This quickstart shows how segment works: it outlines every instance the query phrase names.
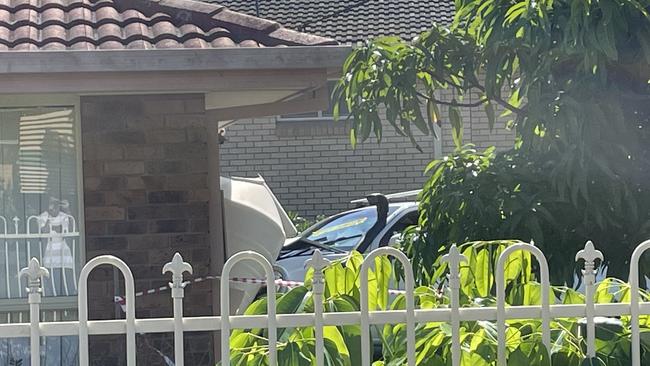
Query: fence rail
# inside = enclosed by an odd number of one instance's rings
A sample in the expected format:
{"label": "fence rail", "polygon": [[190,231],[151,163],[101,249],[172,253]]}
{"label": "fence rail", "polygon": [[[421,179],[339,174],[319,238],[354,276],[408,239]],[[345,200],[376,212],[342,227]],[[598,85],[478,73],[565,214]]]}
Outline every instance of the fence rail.
{"label": "fence rail", "polygon": [[[30,337],[31,365],[40,366],[40,336],[79,336],[79,365],[88,366],[88,336],[93,335],[126,334],[127,365],[135,366],[135,333],[153,333],[174,332],[175,365],[183,366],[183,333],[221,330],[222,360],[226,363],[230,360],[229,339],[231,329],[267,328],[269,335],[269,365],[277,365],[277,328],[315,327],[316,366],[324,365],[322,348],[324,343],[323,326],[361,325],[362,366],[370,366],[371,358],[369,325],[406,324],[407,360],[409,366],[415,365],[416,349],[415,328],[418,323],[447,322],[452,326],[452,366],[459,366],[461,357],[460,321],[497,321],[497,366],[506,366],[506,321],[517,319],[542,319],[542,342],[548,346],[550,342],[549,327],[551,319],[583,317],[586,321],[587,358],[595,356],[595,317],[631,316],[632,366],[641,366],[641,354],[639,316],[650,314],[650,302],[642,302],[639,292],[639,261],[643,253],[650,249],[650,239],[638,245],[631,258],[629,279],[631,296],[630,303],[595,304],[593,296],[595,283],[595,261],[603,256],[589,241],[575,257],[584,261],[585,304],[569,305],[550,305],[549,271],[544,254],[531,244],[519,244],[509,247],[500,255],[497,268],[497,307],[461,308],[459,304],[460,263],[466,259],[454,245],[444,259],[449,265],[450,306],[446,308],[416,309],[414,301],[413,275],[407,257],[395,248],[380,248],[368,254],[361,267],[361,311],[353,312],[323,313],[322,308],[316,306],[314,313],[292,314],[275,314],[275,286],[267,286],[269,298],[266,315],[232,316],[228,314],[229,307],[230,271],[236,263],[246,260],[258,262],[264,269],[269,284],[275,280],[271,265],[257,252],[240,252],[227,261],[221,276],[222,316],[194,317],[182,317],[184,290],[183,273],[192,273],[192,267],[177,253],[170,262],[163,267],[163,271],[172,273],[171,292],[174,310],[174,318],[135,319],[135,299],[133,274],[125,263],[114,256],[100,256],[89,261],[79,275],[79,320],[53,323],[40,323],[39,312],[42,291],[41,280],[49,274],[35,258],[20,273],[28,278],[28,302],[30,306],[30,323],[14,324],[0,324],[0,333],[4,337]],[[126,319],[95,321],[87,320],[87,279],[92,269],[103,264],[112,265],[119,269],[125,278],[126,292]],[[519,250],[528,251],[537,258],[540,265],[540,276],[544,292],[540,306],[506,306],[503,274],[504,262],[511,253]],[[368,271],[376,256],[392,256],[404,265],[406,282],[406,310],[373,311],[368,308]],[[318,250],[306,264],[314,268],[312,288],[315,303],[322,302],[324,287],[323,270],[328,264]]]}

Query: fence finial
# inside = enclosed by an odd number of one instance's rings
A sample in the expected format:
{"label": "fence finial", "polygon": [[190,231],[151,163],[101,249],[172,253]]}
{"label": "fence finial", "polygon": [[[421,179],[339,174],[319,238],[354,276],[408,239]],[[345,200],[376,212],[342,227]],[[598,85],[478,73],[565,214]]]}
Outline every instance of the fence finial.
{"label": "fence finial", "polygon": [[456,288],[456,289],[460,287],[460,277],[459,270],[461,263],[468,261],[467,257],[461,253],[458,249],[456,245],[452,245],[450,249],[448,254],[443,255],[441,259],[442,262],[447,262],[449,267],[450,274],[449,275],[450,284],[450,288]]}
{"label": "fence finial", "polygon": [[312,283],[313,289],[315,293],[323,294],[324,288],[324,276],[323,271],[330,263],[329,259],[325,259],[319,249],[315,249],[315,250],[311,258],[305,262],[305,268],[313,267],[314,273]]}
{"label": "fence finial", "polygon": [[602,252],[598,250],[596,250],[592,241],[587,241],[584,248],[577,253],[575,258],[576,262],[583,258],[584,262],[584,266],[583,275],[585,275],[585,281],[589,280],[588,275],[594,275],[595,265],[596,258],[602,262],[604,258]]}
{"label": "fence finial", "polygon": [[312,257],[305,262],[305,268],[309,268],[310,267],[314,268],[314,270],[322,270],[327,267],[330,263],[329,259],[324,258],[322,254],[319,249],[315,249],[314,253],[313,253]]}
{"label": "fence finial", "polygon": [[29,262],[28,267],[21,269],[19,273],[19,277],[27,276],[28,280],[28,284],[27,293],[33,294],[42,292],[41,283],[41,279],[44,277],[49,277],[49,271],[45,267],[41,267],[39,262],[37,258],[33,257]]}
{"label": "fence finial", "polygon": [[168,284],[172,290],[184,288],[183,277],[183,272],[193,273],[193,269],[191,265],[184,261],[180,253],[176,252],[173,257],[171,262],[169,262],[164,265],[162,270],[163,274],[170,272],[172,273],[172,282]]}

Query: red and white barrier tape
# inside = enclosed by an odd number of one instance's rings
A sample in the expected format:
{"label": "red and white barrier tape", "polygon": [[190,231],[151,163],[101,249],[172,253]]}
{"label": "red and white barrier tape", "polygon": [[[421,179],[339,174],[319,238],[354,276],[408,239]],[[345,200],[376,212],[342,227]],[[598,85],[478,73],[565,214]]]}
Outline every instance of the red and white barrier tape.
{"label": "red and white barrier tape", "polygon": [[[168,290],[171,288],[168,285],[150,289],[144,291],[136,292],[134,296],[139,297],[146,295],[157,294]],[[252,284],[265,284],[268,282],[264,279],[232,277],[229,282],[247,283]],[[291,288],[305,285],[303,282],[293,281],[287,281],[279,279],[275,281],[276,286],[287,288]],[[209,276],[199,277],[184,282],[185,286],[195,283],[202,282],[208,280],[220,280],[222,276],[217,276],[207,275]],[[125,300],[123,296],[114,296],[114,302],[122,307],[122,310],[125,310]]]}
{"label": "red and white barrier tape", "polygon": [[[264,279],[232,277],[229,282],[257,284],[265,284],[268,282]],[[136,292],[134,296],[139,297],[146,295],[161,293],[170,289],[168,285],[150,289],[144,291]],[[275,285],[279,287],[288,288],[303,286],[304,282],[282,280],[280,279],[275,280]],[[209,276],[199,277],[184,282],[185,287],[190,284],[202,282],[208,280],[220,280],[222,276],[217,276],[207,275]],[[123,311],[126,311],[125,305],[126,303],[123,296],[114,296],[114,302],[119,305]],[[389,289],[389,294],[394,295],[404,294],[406,291]]]}

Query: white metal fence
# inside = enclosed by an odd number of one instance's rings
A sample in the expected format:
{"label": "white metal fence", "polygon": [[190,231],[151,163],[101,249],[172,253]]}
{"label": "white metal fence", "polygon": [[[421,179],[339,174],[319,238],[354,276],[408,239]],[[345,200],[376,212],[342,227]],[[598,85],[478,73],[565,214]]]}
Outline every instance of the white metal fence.
{"label": "white metal fence", "polygon": [[[386,247],[375,250],[368,255],[361,266],[361,312],[324,313],[317,305],[314,313],[298,314],[275,314],[275,286],[268,286],[268,315],[229,316],[229,272],[239,261],[250,260],[257,262],[265,269],[267,282],[274,281],[274,271],[262,255],[252,252],[240,252],[231,257],[226,263],[221,276],[222,316],[196,317],[183,318],[184,272],[192,273],[192,268],[178,253],[163,268],[164,273],[170,272],[172,277],[170,284],[174,318],[136,319],[134,279],[129,267],[121,260],[112,256],[101,256],[90,260],[81,271],[79,282],[79,320],[54,323],[40,322],[41,280],[49,272],[34,258],[20,273],[28,279],[30,323],[0,325],[0,336],[5,337],[30,337],[31,365],[40,365],[40,337],[78,335],[80,365],[85,366],[89,363],[88,339],[89,335],[126,334],[127,365],[136,365],[136,333],[151,333],[174,332],[175,365],[183,366],[183,338],[185,332],[210,331],[221,330],[222,359],[226,365],[230,359],[229,336],[232,329],[267,328],[268,332],[270,365],[277,364],[277,328],[314,327],[317,366],[323,365],[323,326],[361,324],[362,366],[370,366],[371,358],[370,325],[406,323],[407,335],[407,362],[409,366],[415,366],[416,349],[415,326],[420,323],[447,322],[451,325],[453,366],[461,365],[460,321],[496,321],[498,333],[498,366],[506,366],[506,319],[542,319],[542,342],[550,349],[550,321],[554,318],[571,318],[584,317],[586,321],[587,357],[595,357],[595,316],[614,317],[627,315],[631,317],[632,366],[641,366],[641,359],[639,315],[650,314],[650,302],[641,302],[639,291],[639,259],[650,247],[649,239],[638,246],[631,257],[629,280],[631,295],[631,303],[595,304],[593,298],[595,282],[595,261],[603,256],[590,242],[576,256],[576,260],[583,259],[586,303],[577,305],[550,305],[549,269],[543,253],[533,245],[517,244],[509,247],[499,256],[496,276],[497,288],[497,307],[459,308],[460,264],[466,259],[454,246],[444,258],[449,264],[450,307],[446,308],[416,309],[414,299],[414,280],[407,257],[397,249]],[[90,271],[102,264],[114,265],[125,278],[126,319],[95,321],[88,321],[87,282]],[[406,310],[374,311],[368,310],[368,270],[374,263],[374,258],[383,255],[392,256],[403,264],[405,269]],[[506,307],[504,269],[508,255],[517,250],[529,251],[539,262],[541,283],[543,291],[541,306],[514,306]],[[313,290],[314,303],[321,303],[324,290],[323,270],[329,263],[316,251],[306,265],[314,267]]]}

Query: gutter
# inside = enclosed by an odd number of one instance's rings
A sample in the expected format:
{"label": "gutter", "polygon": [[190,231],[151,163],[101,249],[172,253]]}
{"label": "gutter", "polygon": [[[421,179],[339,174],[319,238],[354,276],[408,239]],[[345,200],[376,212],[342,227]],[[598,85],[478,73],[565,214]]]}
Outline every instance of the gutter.
{"label": "gutter", "polygon": [[121,50],[76,50],[54,51],[10,51],[0,52],[0,74],[33,73],[71,73],[84,72],[88,73],[115,72],[176,71],[220,71],[288,69],[340,69],[352,48],[345,45],[335,46],[299,46],[277,47],[241,48],[175,49]]}

